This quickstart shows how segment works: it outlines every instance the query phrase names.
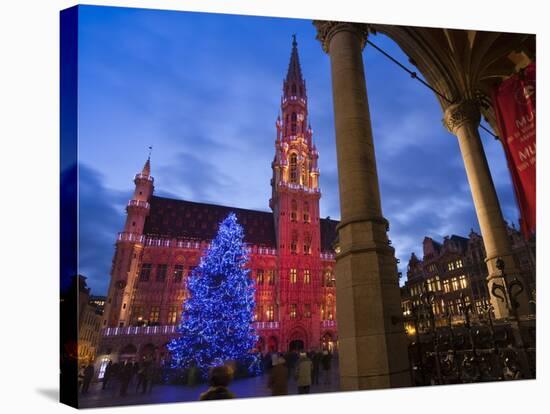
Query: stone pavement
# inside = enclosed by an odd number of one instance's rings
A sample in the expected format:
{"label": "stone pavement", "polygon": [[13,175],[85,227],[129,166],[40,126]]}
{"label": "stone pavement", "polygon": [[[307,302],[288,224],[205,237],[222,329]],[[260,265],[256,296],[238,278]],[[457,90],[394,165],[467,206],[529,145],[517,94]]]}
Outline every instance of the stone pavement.
{"label": "stone pavement", "polygon": [[[101,391],[101,383],[93,383],[88,394],[80,396],[80,408],[88,408],[124,405],[149,404],[197,401],[200,394],[207,390],[208,386],[203,384],[192,387],[183,385],[155,385],[151,393],[147,394],[135,393],[136,384],[134,378],[128,389],[128,396],[120,397],[115,383],[109,384],[108,389]],[[230,385],[229,389],[239,398],[246,398],[270,396],[270,390],[267,386],[268,374],[262,376],[235,380]],[[339,392],[339,381],[337,364],[333,364],[330,374],[330,380],[329,384],[324,384],[322,370],[320,374],[320,384],[311,386],[311,393]],[[289,382],[289,395],[297,394],[297,388],[295,380],[292,376]]]}

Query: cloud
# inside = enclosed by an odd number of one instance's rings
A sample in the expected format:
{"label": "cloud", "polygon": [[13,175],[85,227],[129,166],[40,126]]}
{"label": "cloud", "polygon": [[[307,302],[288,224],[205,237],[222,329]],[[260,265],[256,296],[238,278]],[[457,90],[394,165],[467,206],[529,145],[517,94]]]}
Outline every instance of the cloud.
{"label": "cloud", "polygon": [[123,229],[125,215],[124,207],[131,195],[131,191],[125,192],[110,190],[104,186],[104,177],[101,173],[86,165],[80,164],[78,172],[79,176],[79,272],[88,278],[88,285],[92,287],[92,294],[106,294],[110,278],[111,265],[117,233]]}
{"label": "cloud", "polygon": [[[132,191],[131,179],[145,160],[147,147],[153,144],[152,167],[156,195],[269,211],[271,163],[274,154],[275,122],[279,108],[282,83],[290,52],[290,34],[298,32],[300,56],[309,99],[309,114],[319,155],[322,217],[340,218],[335,139],[329,57],[322,52],[310,21],[220,15],[90,7],[83,12],[79,28],[81,58],[79,116],[81,160],[80,179],[81,269],[88,276],[94,291],[106,290],[116,234],[123,226],[125,204]],[[384,216],[391,222],[390,234],[402,270],[412,251],[421,255],[423,237],[429,236],[439,239],[448,234],[467,234],[472,226],[477,230],[477,220],[457,141],[441,124],[441,107],[432,93],[368,45],[364,54],[366,77]],[[505,217],[516,220],[517,211],[508,172],[499,143],[482,135],[488,160]],[[408,59],[394,42],[381,34],[371,39],[401,61]]]}

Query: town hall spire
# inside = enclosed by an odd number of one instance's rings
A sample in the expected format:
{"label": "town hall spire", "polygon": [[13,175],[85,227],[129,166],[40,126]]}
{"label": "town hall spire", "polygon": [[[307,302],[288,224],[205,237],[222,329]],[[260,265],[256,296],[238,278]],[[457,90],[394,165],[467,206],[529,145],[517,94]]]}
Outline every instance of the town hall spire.
{"label": "town hall spire", "polygon": [[291,82],[302,83],[303,81],[301,69],[298,52],[297,45],[296,36],[297,35],[293,34],[293,38],[291,54],[288,70],[286,78],[286,82]]}

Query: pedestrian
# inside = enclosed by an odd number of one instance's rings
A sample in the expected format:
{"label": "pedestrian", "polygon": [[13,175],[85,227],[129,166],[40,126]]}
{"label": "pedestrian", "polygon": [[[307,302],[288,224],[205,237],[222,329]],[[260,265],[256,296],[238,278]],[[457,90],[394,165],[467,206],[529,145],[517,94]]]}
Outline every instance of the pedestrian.
{"label": "pedestrian", "polygon": [[134,369],[134,371],[137,377],[136,389],[136,393],[139,391],[140,387],[144,388],[145,386],[145,379],[146,361],[142,361],[139,365],[136,373]]}
{"label": "pedestrian", "polygon": [[311,381],[312,361],[308,358],[306,353],[300,353],[299,359],[297,363],[295,375],[296,381],[297,379],[298,394],[306,394],[310,392]]}
{"label": "pedestrian", "polygon": [[102,384],[102,389],[105,390],[110,379],[113,373],[113,365],[112,360],[110,360],[105,368]]}
{"label": "pedestrian", "polygon": [[295,370],[296,363],[298,358],[296,352],[294,351],[289,351],[285,356],[286,364],[288,369],[289,375],[290,376]]}
{"label": "pedestrian", "polygon": [[118,362],[114,362],[111,368],[111,373],[109,382],[113,384],[110,388],[112,389],[112,395],[114,396],[119,392],[121,379],[120,376],[120,372],[122,368],[122,364]]}
{"label": "pedestrian", "polygon": [[288,369],[285,364],[285,360],[281,355],[276,361],[272,368],[269,379],[268,386],[271,390],[273,396],[288,395]]}
{"label": "pedestrian", "polygon": [[131,361],[126,361],[126,362],[120,371],[121,386],[120,391],[120,396],[126,396],[127,394],[127,390],[130,382],[133,376],[134,370],[134,369],[133,365]]}
{"label": "pedestrian", "polygon": [[233,399],[236,396],[227,388],[233,376],[233,371],[229,367],[225,366],[218,366],[211,369],[209,373],[209,384],[210,386],[208,390],[200,395],[199,400]]}
{"label": "pedestrian", "polygon": [[146,361],[143,363],[142,374],[142,394],[144,394],[148,391],[150,384],[152,380],[152,372],[153,370],[152,361]]}
{"label": "pedestrian", "polygon": [[320,350],[315,351],[317,352],[313,352],[312,363],[313,363],[312,376],[312,384],[317,385],[319,384],[319,376],[322,357],[322,354]]}
{"label": "pedestrian", "polygon": [[89,390],[89,387],[94,375],[94,370],[93,363],[89,362],[84,371],[83,381],[82,386],[82,394],[87,394]]}
{"label": "pedestrian", "polygon": [[147,382],[147,393],[150,394],[153,390],[153,384],[155,381],[159,381],[158,376],[159,378],[159,367],[155,360],[152,360],[149,369],[145,378]]}
{"label": "pedestrian", "polygon": [[[133,363],[133,367],[131,379],[130,384],[132,383],[134,377],[136,378],[136,382],[140,383],[140,378],[139,373],[141,365],[142,364],[138,361],[134,361]],[[137,388],[136,391],[137,393]]]}
{"label": "pedestrian", "polygon": [[197,381],[198,373],[198,369],[197,369],[195,361],[192,361],[190,367],[187,372],[187,385],[193,386],[197,385],[198,379]]}
{"label": "pedestrian", "polygon": [[84,378],[84,374],[86,366],[85,365],[81,365],[81,366],[78,373],[78,391],[79,393],[82,389],[83,382]]}
{"label": "pedestrian", "polygon": [[329,385],[331,381],[330,374],[331,376],[331,367],[332,355],[329,351],[325,350],[324,349],[321,361],[322,366],[323,370],[324,383],[325,385]]}

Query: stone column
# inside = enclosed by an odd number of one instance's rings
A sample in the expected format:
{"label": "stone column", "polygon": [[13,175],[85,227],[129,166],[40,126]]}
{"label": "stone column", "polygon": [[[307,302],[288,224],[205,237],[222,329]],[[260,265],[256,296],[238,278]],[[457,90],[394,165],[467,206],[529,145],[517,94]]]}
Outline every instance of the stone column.
{"label": "stone column", "polygon": [[396,387],[410,385],[410,378],[407,349],[407,341],[402,323],[392,324],[392,317],[398,317],[402,315],[395,255],[387,236],[388,222],[382,215],[378,180],[362,58],[362,52],[367,36],[367,25],[321,21],[314,21],[318,31],[318,38],[322,43],[323,49],[330,55],[335,122],[341,215],[341,221],[338,228],[340,250],[336,257],[336,294],[341,386],[341,390],[351,390]]}
{"label": "stone column", "polygon": [[[488,288],[496,318],[505,318],[511,316],[504,302],[496,299],[490,292],[494,283],[503,284],[500,271],[496,268],[496,262],[499,257],[504,260],[506,273],[510,278],[516,276],[520,278],[519,270],[516,265],[512,252],[511,244],[482,144],[478,130],[480,119],[480,110],[476,102],[469,100],[464,100],[456,104],[450,105],[444,112],[444,124],[450,132],[457,136],[466,171],[467,177],[472,194],[473,200],[483,239],[486,252],[486,262],[488,269]],[[527,303],[525,295],[517,299],[521,303],[520,312],[527,311]]]}

